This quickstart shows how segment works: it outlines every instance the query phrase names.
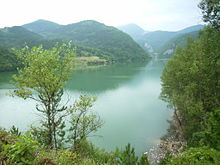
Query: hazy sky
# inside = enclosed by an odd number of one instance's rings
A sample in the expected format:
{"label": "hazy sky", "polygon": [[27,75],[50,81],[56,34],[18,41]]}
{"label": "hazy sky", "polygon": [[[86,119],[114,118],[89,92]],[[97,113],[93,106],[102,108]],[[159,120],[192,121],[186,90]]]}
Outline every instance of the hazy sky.
{"label": "hazy sky", "polygon": [[181,29],[193,25],[202,23],[200,10],[197,6],[200,0],[0,0],[0,27],[19,25],[22,25],[26,23],[32,22],[38,19],[46,19],[61,24],[68,24],[78,22],[84,20],[96,20],[107,25],[116,26],[131,23],[135,23],[146,30],[168,30],[172,31]]}

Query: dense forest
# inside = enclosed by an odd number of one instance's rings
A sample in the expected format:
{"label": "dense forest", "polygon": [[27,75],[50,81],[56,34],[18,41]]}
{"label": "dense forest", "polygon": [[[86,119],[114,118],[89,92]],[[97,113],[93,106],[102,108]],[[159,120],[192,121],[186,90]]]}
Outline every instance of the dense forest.
{"label": "dense forest", "polygon": [[[188,40],[186,48],[178,48],[174,57],[169,60],[163,72],[162,79],[162,89],[161,98],[166,101],[173,110],[174,111],[173,116],[168,134],[163,140],[167,141],[166,145],[174,144],[167,153],[164,160],[159,164],[172,164],[170,165],[179,164],[185,165],[192,164],[220,164],[220,91],[220,69],[220,45],[219,38],[220,40],[219,1],[214,1],[202,0],[199,7],[203,10],[204,17],[204,21],[209,23],[203,31],[202,29],[198,40]],[[180,154],[177,152],[183,152]]]}

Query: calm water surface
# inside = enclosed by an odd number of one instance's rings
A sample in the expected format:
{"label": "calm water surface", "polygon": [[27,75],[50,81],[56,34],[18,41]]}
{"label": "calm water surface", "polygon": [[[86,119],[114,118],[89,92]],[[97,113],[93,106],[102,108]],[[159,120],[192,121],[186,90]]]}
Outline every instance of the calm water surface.
{"label": "calm water surface", "polygon": [[[102,147],[109,151],[114,150],[116,146],[121,147],[125,146],[127,143],[131,143],[135,147],[137,154],[141,154],[157,143],[160,137],[165,134],[168,127],[167,119],[170,119],[171,113],[167,108],[165,103],[158,98],[161,90],[160,81],[160,77],[165,63],[162,61],[151,61],[147,64],[141,63],[121,64],[117,64],[103,67],[91,70],[77,71],[66,86],[66,97],[70,98],[70,103],[72,103],[78,98],[80,94],[85,94],[94,95],[98,97],[93,109],[98,112],[105,122],[104,126],[95,134],[102,137],[92,137],[89,139],[98,146]],[[24,131],[32,124],[36,124],[39,119],[39,115],[35,110],[35,102],[31,100],[23,100],[19,98],[13,98],[5,94],[10,90],[14,88],[10,84],[10,76],[14,73],[0,73],[0,126],[7,128],[9,128],[13,125],[15,125]]]}

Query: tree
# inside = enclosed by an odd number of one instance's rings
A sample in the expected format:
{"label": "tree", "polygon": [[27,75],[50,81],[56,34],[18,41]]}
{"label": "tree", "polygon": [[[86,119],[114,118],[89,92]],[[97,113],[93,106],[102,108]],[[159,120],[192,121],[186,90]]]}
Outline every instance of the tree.
{"label": "tree", "polygon": [[71,43],[63,44],[59,47],[58,44],[54,47],[50,49],[46,50],[42,46],[29,48],[28,46],[16,51],[15,52],[18,58],[22,64],[22,68],[18,69],[18,74],[13,76],[14,84],[17,89],[13,91],[13,94],[24,99],[32,99],[37,101],[36,107],[37,111],[43,114],[43,118],[41,122],[41,130],[43,130],[46,135],[45,143],[52,149],[57,149],[59,132],[58,133],[58,129],[63,127],[64,123],[63,119],[67,113],[67,107],[61,103],[61,101],[64,91],[64,86],[66,82],[69,78],[72,73],[73,63],[74,50],[71,46]]}
{"label": "tree", "polygon": [[85,141],[88,136],[93,132],[94,132],[103,125],[103,122],[98,115],[92,112],[91,113],[91,108],[96,99],[97,98],[87,96],[85,95],[81,95],[79,101],[76,101],[74,105],[69,110],[71,114],[70,121],[71,126],[69,130],[70,132],[69,140],[73,142],[73,150],[77,150],[81,142]]}
{"label": "tree", "polygon": [[217,29],[218,28],[220,28],[220,1],[218,0],[202,0],[199,5],[199,6],[202,10],[203,18],[204,22],[208,22],[209,23],[214,27]]}
{"label": "tree", "polygon": [[131,147],[130,143],[128,143],[125,148],[125,150],[121,152],[119,159],[119,161],[120,159],[119,164],[126,165],[136,165],[138,161],[138,157],[135,155],[135,151],[133,147]]}
{"label": "tree", "polygon": [[169,102],[170,106],[174,108],[177,113],[177,118],[181,126],[181,130],[180,130],[187,141],[193,137],[193,134],[203,129],[203,124],[207,119],[211,112],[219,108],[220,96],[220,86],[219,82],[220,78],[220,74],[219,70],[220,66],[220,49],[219,45],[220,31],[213,31],[212,28],[207,27],[206,29],[202,31],[200,38],[196,41],[189,41],[187,46],[185,49],[179,48],[176,54],[167,64],[163,72],[162,79],[162,91],[161,96],[165,101]]}

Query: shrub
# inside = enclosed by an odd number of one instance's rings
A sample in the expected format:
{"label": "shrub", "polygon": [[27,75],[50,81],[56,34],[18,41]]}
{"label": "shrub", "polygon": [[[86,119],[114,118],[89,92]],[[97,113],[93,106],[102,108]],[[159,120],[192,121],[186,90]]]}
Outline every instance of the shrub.
{"label": "shrub", "polygon": [[2,154],[5,158],[8,164],[20,164],[20,165],[24,164],[28,165],[29,164],[33,164],[33,161],[37,152],[38,145],[37,141],[33,140],[29,134],[27,134],[22,136],[16,137],[16,138],[14,142],[6,144],[3,145],[3,149]]}
{"label": "shrub", "polygon": [[204,147],[201,147],[197,148],[191,148],[178,155],[177,157],[172,158],[165,163],[167,165],[219,165],[220,163],[220,152],[210,148]]}
{"label": "shrub", "polygon": [[75,165],[79,164],[79,158],[76,153],[70,152],[72,151],[62,150],[55,151],[51,150],[47,150],[43,149],[45,150],[41,150],[35,160],[35,164],[42,165]]}

